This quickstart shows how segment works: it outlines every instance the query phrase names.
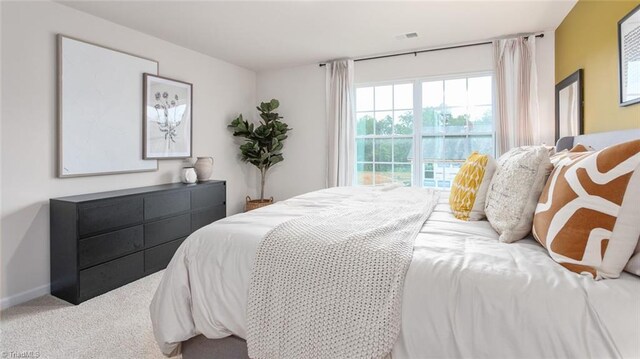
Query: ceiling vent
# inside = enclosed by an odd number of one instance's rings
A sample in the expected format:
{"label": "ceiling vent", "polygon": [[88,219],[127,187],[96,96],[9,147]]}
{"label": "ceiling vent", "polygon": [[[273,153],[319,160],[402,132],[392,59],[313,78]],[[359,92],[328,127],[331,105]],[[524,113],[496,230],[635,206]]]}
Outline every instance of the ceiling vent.
{"label": "ceiling vent", "polygon": [[412,33],[407,33],[395,36],[397,37],[395,38],[399,40],[406,39],[417,38],[418,36],[419,35],[415,32],[410,32]]}

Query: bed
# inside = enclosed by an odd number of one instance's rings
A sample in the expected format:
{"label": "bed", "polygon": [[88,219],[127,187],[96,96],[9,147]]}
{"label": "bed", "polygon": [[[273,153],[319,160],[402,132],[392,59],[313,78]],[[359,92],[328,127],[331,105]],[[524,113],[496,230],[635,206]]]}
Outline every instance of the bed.
{"label": "bed", "polygon": [[[497,234],[486,221],[465,222],[455,219],[448,210],[447,195],[443,193],[433,212],[416,237],[412,260],[406,275],[403,294],[401,331],[391,353],[391,358],[516,357],[522,358],[557,357],[640,357],[640,278],[624,272],[619,279],[598,281],[569,272],[551,259],[544,249],[531,237],[512,244],[499,243]],[[181,349],[184,359],[207,358],[247,358],[245,313],[251,268],[258,245],[267,232],[279,224],[304,215],[311,209],[330,206],[345,197],[372,190],[364,188],[334,188],[309,193],[254,211],[229,217],[201,229],[190,236],[179,249],[166,270],[151,307],[155,336],[164,354],[177,354]],[[560,139],[558,149],[568,148],[577,142],[597,148],[640,137],[640,129]]]}

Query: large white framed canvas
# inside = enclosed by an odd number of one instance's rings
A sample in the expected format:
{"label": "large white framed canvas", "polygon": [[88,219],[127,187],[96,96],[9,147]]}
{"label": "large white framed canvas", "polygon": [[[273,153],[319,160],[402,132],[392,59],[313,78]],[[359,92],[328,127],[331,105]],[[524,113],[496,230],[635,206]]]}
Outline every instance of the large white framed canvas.
{"label": "large white framed canvas", "polygon": [[640,5],[638,5],[628,14],[618,22],[619,81],[620,91],[620,97],[619,101],[621,106],[625,106],[640,103]]}
{"label": "large white framed canvas", "polygon": [[144,74],[144,81],[144,158],[163,159],[171,159],[188,158],[192,156],[192,84],[151,74]]}
{"label": "large white framed canvas", "polygon": [[148,171],[158,170],[157,160],[144,160],[142,138],[143,126],[140,120],[143,112],[143,73],[158,73],[158,62],[58,34],[58,92],[59,110],[58,129],[59,165],[58,176],[63,177],[70,177]]}

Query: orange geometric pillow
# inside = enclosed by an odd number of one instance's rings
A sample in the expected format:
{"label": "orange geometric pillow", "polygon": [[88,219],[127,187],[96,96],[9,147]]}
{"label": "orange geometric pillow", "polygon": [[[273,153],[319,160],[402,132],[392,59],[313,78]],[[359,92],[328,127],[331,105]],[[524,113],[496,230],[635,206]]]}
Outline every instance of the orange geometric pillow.
{"label": "orange geometric pillow", "polygon": [[533,230],[534,237],[546,248],[553,259],[570,270],[578,273],[589,274],[596,279],[618,277],[633,253],[640,235],[640,140],[635,140],[606,148],[596,152],[572,153],[560,161],[550,176],[539,200],[534,217]]}
{"label": "orange geometric pillow", "polygon": [[569,150],[565,150],[558,152],[554,154],[550,157],[550,161],[554,166],[554,167],[563,159],[569,157],[574,156],[575,153],[592,152],[594,152],[590,149],[581,144],[578,144]]}
{"label": "orange geometric pillow", "polygon": [[578,144],[573,147],[573,148],[568,151],[573,153],[577,152],[587,152],[592,150],[583,145],[579,143]]}

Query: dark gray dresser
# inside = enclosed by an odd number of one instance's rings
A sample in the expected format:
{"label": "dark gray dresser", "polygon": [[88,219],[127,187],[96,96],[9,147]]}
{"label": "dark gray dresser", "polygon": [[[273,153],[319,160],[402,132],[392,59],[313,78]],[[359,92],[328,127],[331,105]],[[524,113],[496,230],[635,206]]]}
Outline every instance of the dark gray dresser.
{"label": "dark gray dresser", "polygon": [[77,304],[150,274],[166,267],[178,247],[189,234],[202,227],[226,216],[226,181],[209,181],[190,185],[178,183],[50,199],[50,210],[51,294],[71,303]]}

